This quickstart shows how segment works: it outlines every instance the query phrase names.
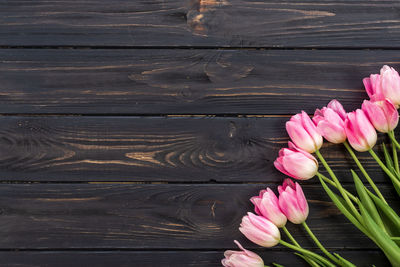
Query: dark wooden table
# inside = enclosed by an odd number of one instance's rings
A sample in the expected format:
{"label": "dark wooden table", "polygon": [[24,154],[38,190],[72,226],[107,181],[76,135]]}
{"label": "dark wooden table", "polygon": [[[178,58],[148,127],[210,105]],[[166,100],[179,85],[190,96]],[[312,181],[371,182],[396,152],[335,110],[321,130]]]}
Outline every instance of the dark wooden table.
{"label": "dark wooden table", "polygon": [[[340,100],[348,111],[357,108],[366,97],[361,80],[385,64],[400,68],[400,1],[311,0],[307,1],[173,0],[34,0],[0,0],[0,266],[219,266],[224,250],[234,248],[234,239],[262,255],[268,264],[274,261],[287,266],[304,266],[303,262],[283,247],[262,249],[247,241],[238,230],[241,217],[252,208],[248,198],[267,186],[276,187],[284,177],[272,166],[279,150],[289,140],[283,126],[289,116],[303,109],[310,113],[333,98]],[[361,266],[389,266],[381,252],[336,210],[315,179],[302,184],[310,204],[309,224],[325,245]],[[344,169],[353,166],[342,149],[325,145],[323,152],[351,191],[351,178]],[[395,202],[395,194],[374,162],[363,153],[367,168],[389,199]],[[315,248],[303,231],[290,225],[299,241],[307,248]]]}

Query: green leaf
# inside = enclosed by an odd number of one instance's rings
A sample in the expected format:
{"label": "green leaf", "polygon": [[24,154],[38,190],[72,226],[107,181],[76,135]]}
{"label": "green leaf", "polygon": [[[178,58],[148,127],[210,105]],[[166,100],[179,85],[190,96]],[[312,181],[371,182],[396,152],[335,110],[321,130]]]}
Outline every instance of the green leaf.
{"label": "green leaf", "polygon": [[371,192],[368,189],[367,192],[376,205],[377,208],[381,215],[381,219],[382,219],[386,227],[390,232],[391,236],[399,236],[400,234],[400,218],[397,214],[389,205],[385,203]]}
{"label": "green leaf", "polygon": [[390,238],[373,220],[365,207],[359,202],[359,207],[361,211],[365,224],[369,231],[375,239],[388,258],[391,262],[393,266],[400,266],[400,249],[394,241],[390,239]]}
{"label": "green leaf", "polygon": [[367,190],[362,182],[356,173],[352,170],[351,171],[358,194],[360,198],[360,200],[364,207],[366,208],[373,219],[378,225],[384,229],[385,229],[385,227],[376,207],[374,203],[371,199],[367,192]]}
{"label": "green leaf", "polygon": [[359,222],[353,214],[351,209],[345,204],[345,200],[343,199],[332,191],[322,179],[323,178],[319,177],[321,183],[324,189],[333,202],[337,207],[354,225],[361,231],[368,236],[370,236],[367,229],[363,226],[361,222]]}
{"label": "green leaf", "polygon": [[394,187],[398,195],[400,196],[400,185],[394,181],[392,180],[391,180]]}
{"label": "green leaf", "polygon": [[277,267],[283,267],[285,266],[275,263],[273,263],[271,264]]}
{"label": "green leaf", "polygon": [[385,143],[382,143],[383,150],[386,163],[386,166],[390,169],[392,173],[395,173],[394,168],[394,166],[393,161],[391,156],[387,150]]}

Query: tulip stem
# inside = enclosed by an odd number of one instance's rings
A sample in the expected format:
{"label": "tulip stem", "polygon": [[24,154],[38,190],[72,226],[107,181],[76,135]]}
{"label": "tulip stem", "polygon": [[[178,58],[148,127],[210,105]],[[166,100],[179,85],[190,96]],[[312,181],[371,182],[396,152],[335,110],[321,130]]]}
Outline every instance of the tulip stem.
{"label": "tulip stem", "polygon": [[355,215],[357,217],[358,221],[363,221],[361,214],[360,214],[351,201],[345,191],[338,179],[323,157],[319,150],[316,150],[316,154],[335,183],[337,188]]}
{"label": "tulip stem", "polygon": [[299,244],[290,233],[286,227],[287,226],[283,226],[282,228],[285,233],[290,240],[293,244],[299,247],[302,247]]}
{"label": "tulip stem", "polygon": [[314,242],[321,250],[326,256],[336,263],[340,265],[341,265],[341,263],[339,259],[338,259],[327,250],[320,242],[317,237],[316,237],[308,226],[306,222],[304,221],[302,224],[305,229]]}
{"label": "tulip stem", "polygon": [[[336,183],[332,181],[332,180],[322,174],[318,172],[317,171],[317,175],[323,179],[323,180],[336,188],[337,188],[337,187]],[[344,192],[350,197],[353,202],[358,203],[358,201],[359,201],[357,197],[355,197],[355,196],[345,189],[344,188]]]}
{"label": "tulip stem", "polygon": [[282,240],[280,240],[279,243],[289,248],[300,252],[304,254],[309,255],[314,258],[317,259],[326,266],[332,267],[336,266],[330,262],[330,261],[316,253],[313,252],[291,244],[286,242]]}
{"label": "tulip stem", "polygon": [[385,165],[371,148],[370,150],[368,150],[371,155],[376,161],[380,166],[385,173],[389,176],[394,183],[396,183],[396,185],[400,187],[400,182],[397,177],[393,175],[393,174]]}
{"label": "tulip stem", "polygon": [[388,135],[393,137],[392,142],[393,159],[394,163],[395,169],[398,175],[400,172],[399,164],[398,160],[397,149],[396,143],[398,144],[396,139],[395,136],[393,129]]}
{"label": "tulip stem", "polygon": [[376,193],[379,198],[386,204],[387,204],[386,200],[385,199],[378,188],[373,181],[366,171],[365,169],[350,146],[346,140],[344,143],[343,143],[349,153],[364,176],[367,180],[373,189]]}
{"label": "tulip stem", "polygon": [[394,134],[394,133],[393,129],[392,131],[390,131],[387,133],[392,142],[396,147],[400,149],[400,145],[397,141]]}
{"label": "tulip stem", "polygon": [[[282,228],[287,236],[295,246],[302,248],[301,247],[300,245],[291,234],[286,227],[287,226],[283,226]],[[301,257],[308,263],[312,266],[318,267],[319,265],[311,259],[306,257],[306,255],[302,254],[304,255],[299,254],[300,258]]]}

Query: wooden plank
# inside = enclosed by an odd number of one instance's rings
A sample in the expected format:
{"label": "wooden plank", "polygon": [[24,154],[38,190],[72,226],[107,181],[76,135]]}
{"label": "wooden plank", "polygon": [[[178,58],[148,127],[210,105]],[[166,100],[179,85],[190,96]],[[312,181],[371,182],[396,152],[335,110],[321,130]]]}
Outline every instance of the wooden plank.
{"label": "wooden plank", "polygon": [[[123,267],[140,266],[144,267],[163,266],[180,266],[184,267],[191,266],[203,266],[214,267],[221,266],[221,258],[223,258],[223,251],[146,251],[112,252],[103,251],[87,252],[83,251],[65,252],[54,251],[36,252],[25,251],[17,252],[0,252],[2,264],[11,267],[39,267],[48,266],[69,267],[72,265],[76,267],[83,267],[92,266],[101,267],[118,266]],[[375,250],[364,250],[362,251],[337,251],[342,256],[350,260],[358,266],[390,266],[383,254]],[[309,266],[293,254],[286,251],[278,251],[265,249],[263,252],[256,251],[264,260],[266,264],[276,262],[286,266]]]}
{"label": "wooden plank", "polygon": [[[0,224],[0,249],[105,249],[109,248],[120,249],[210,249],[232,248],[234,239],[240,240],[246,247],[253,248],[258,247],[247,240],[238,230],[242,216],[252,208],[249,198],[268,186],[276,190],[276,185],[266,184],[250,185],[246,184],[232,185],[220,184],[216,185],[204,184],[199,185],[165,184],[118,184],[107,183],[103,184],[3,184],[0,188],[1,219]],[[330,201],[319,185],[304,184],[303,188],[310,204],[310,212],[308,223],[315,233],[327,247],[339,249],[376,249],[375,245],[345,219]],[[289,224],[288,228],[304,247],[315,247],[300,226]],[[382,185],[381,190],[395,208],[400,204],[390,185]]]}
{"label": "wooden plank", "polygon": [[62,113],[91,114],[293,114],[302,109],[312,113],[317,107],[327,104],[334,97],[343,102],[348,110],[359,107],[363,99],[367,97],[362,84],[362,78],[379,71],[381,65],[388,64],[400,68],[397,51],[342,50],[338,51],[236,50],[186,50],[168,49],[110,50],[0,49],[0,113]]}
{"label": "wooden plank", "polygon": [[0,45],[7,46],[55,45],[116,46],[225,46],[278,47],[399,47],[400,41],[398,37],[400,33],[398,12],[400,5],[399,1],[362,1],[358,0],[346,1],[314,1],[283,1],[205,0],[130,1],[116,0],[112,5],[106,0],[53,1],[41,0],[36,1],[14,0],[2,0],[0,8]]}
{"label": "wooden plank", "polygon": [[[237,118],[205,117],[146,117],[48,116],[2,116],[0,120],[0,180],[11,181],[127,181],[202,182],[281,182],[284,176],[274,168],[273,163],[278,154],[278,150],[286,146],[288,139],[284,126],[289,117]],[[349,172],[349,168],[357,169],[342,146],[326,144],[321,151],[343,181],[353,181]],[[369,153],[361,153],[360,158],[376,182],[389,182]]]}

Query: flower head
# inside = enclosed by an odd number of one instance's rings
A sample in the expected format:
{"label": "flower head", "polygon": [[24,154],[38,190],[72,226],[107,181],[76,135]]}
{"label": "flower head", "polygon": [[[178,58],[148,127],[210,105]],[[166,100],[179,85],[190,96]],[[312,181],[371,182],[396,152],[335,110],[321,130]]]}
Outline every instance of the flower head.
{"label": "flower head", "polygon": [[287,175],[296,179],[301,180],[306,180],[314,177],[318,170],[318,161],[309,153],[296,147],[292,142],[289,142],[289,148],[282,148],[279,152],[279,157],[275,160],[274,165],[278,170]]}
{"label": "flower head", "polygon": [[377,134],[373,126],[365,114],[360,108],[355,111],[349,113],[345,122],[345,129],[348,140],[351,146],[356,150],[360,152],[368,151],[370,149],[376,144],[377,138]]}
{"label": "flower head", "polygon": [[286,216],[289,221],[295,224],[300,224],[306,220],[309,212],[308,204],[301,187],[298,183],[293,183],[293,181],[289,179],[285,179],[282,186],[278,186],[279,196],[279,204],[282,211]]}
{"label": "flower head", "polygon": [[381,101],[387,98],[391,100],[393,104],[397,107],[400,105],[400,77],[398,73],[394,68],[384,65],[381,69],[380,74],[371,74],[369,78],[364,78],[363,81],[365,88],[372,102],[373,101]]}
{"label": "flower head", "polygon": [[276,225],[278,227],[282,227],[286,225],[287,219],[280,209],[278,199],[274,192],[269,188],[265,190],[261,190],[258,196],[254,196],[249,200],[255,205],[255,213],[266,218]]}
{"label": "flower head", "polygon": [[336,100],[332,100],[327,107],[323,107],[321,110],[317,109],[314,114],[313,120],[316,125],[318,130],[324,138],[333,143],[343,143],[346,139],[346,135],[344,127],[344,122],[347,116],[346,112],[340,103]]}
{"label": "flower head", "polygon": [[235,243],[241,250],[242,251],[237,251],[229,250],[225,251],[224,255],[225,257],[221,262],[223,266],[228,267],[264,267],[264,263],[261,257],[255,253],[251,251],[244,249],[242,245],[237,241],[235,239]]}
{"label": "flower head", "polygon": [[242,218],[242,222],[239,229],[248,239],[257,244],[264,247],[272,247],[278,244],[280,240],[280,234],[279,230],[276,225],[267,219],[261,216],[258,216],[248,211],[248,215]]}
{"label": "flower head", "polygon": [[319,149],[322,146],[323,140],[316,127],[306,112],[302,111],[302,112],[291,117],[290,121],[286,122],[286,129],[291,139],[296,146],[301,149],[310,153],[312,153]]}
{"label": "flower head", "polygon": [[396,128],[399,120],[399,115],[395,106],[389,99],[384,99],[386,100],[372,102],[365,99],[362,105],[362,109],[366,115],[377,131],[381,132],[386,133]]}

